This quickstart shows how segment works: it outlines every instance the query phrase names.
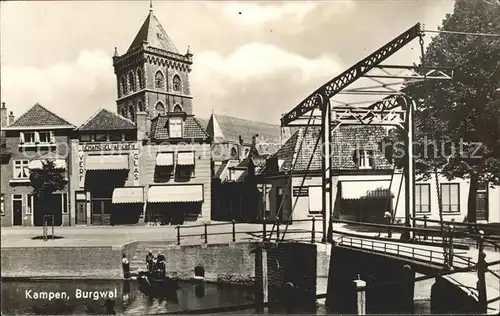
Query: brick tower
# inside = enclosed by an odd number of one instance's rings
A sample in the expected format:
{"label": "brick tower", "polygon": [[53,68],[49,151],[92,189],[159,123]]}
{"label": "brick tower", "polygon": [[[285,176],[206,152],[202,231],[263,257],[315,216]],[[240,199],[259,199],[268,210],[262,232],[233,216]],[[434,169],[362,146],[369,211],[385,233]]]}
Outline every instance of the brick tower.
{"label": "brick tower", "polygon": [[192,55],[188,48],[186,54],[180,54],[172,41],[154,14],[151,6],[149,13],[126,53],[120,56],[116,48],[113,58],[113,65],[117,80],[117,113],[135,122],[137,111],[145,111],[151,118],[171,112],[184,112],[188,114],[193,114],[192,99],[189,80],[192,62]]}

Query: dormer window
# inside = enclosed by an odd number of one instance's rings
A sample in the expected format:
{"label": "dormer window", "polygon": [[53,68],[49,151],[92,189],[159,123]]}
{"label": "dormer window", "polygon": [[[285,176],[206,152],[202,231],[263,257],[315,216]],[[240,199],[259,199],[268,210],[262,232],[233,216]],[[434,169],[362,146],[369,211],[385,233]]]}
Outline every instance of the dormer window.
{"label": "dormer window", "polygon": [[171,138],[181,138],[183,137],[182,128],[182,118],[180,117],[173,117],[169,119],[169,134]]}
{"label": "dormer window", "polygon": [[356,150],[354,154],[354,160],[356,164],[356,166],[360,169],[373,169],[374,167],[374,155],[373,151],[369,150]]}
{"label": "dormer window", "polygon": [[180,77],[177,75],[176,74],[173,78],[173,90],[177,92],[180,92],[182,88],[182,83]]}

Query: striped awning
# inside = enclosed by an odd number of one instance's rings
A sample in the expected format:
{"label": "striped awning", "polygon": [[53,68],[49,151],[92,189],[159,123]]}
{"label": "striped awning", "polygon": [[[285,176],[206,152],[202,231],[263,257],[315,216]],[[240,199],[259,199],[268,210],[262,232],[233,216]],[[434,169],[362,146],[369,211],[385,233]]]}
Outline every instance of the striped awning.
{"label": "striped awning", "polygon": [[168,153],[158,153],[156,159],[156,165],[159,166],[173,166],[174,164],[174,153],[172,152]]}
{"label": "striped awning", "polygon": [[90,155],[86,157],[85,162],[85,170],[129,170],[129,156],[124,154],[122,155]]}
{"label": "striped awning", "polygon": [[149,203],[164,203],[187,202],[203,202],[203,185],[199,185],[175,185],[155,186],[151,186],[148,191],[148,199],[147,199]]}
{"label": "striped awning", "polygon": [[341,181],[341,197],[344,199],[357,199],[369,197],[377,196],[380,191],[384,190],[388,190],[390,186],[390,181],[380,180],[382,181],[376,180],[378,181]]}
{"label": "striped awning", "polygon": [[[33,160],[28,164],[29,169],[42,169],[44,160]],[[52,160],[56,169],[66,169],[67,167],[66,161],[63,159],[55,159],[57,160]]]}
{"label": "striped awning", "polygon": [[177,158],[177,165],[184,166],[193,166],[194,164],[194,152],[179,152]]}
{"label": "striped awning", "polygon": [[126,187],[122,188],[115,188],[113,192],[112,199],[112,203],[114,204],[137,203],[144,203],[144,200],[143,187]]}

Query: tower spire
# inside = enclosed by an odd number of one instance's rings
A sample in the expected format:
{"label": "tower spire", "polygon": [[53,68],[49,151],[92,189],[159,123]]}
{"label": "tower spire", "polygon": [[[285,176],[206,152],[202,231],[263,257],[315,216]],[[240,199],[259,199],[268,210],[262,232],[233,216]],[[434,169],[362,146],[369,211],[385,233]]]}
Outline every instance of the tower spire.
{"label": "tower spire", "polygon": [[150,12],[154,11],[153,10],[153,7],[152,0],[150,0]]}

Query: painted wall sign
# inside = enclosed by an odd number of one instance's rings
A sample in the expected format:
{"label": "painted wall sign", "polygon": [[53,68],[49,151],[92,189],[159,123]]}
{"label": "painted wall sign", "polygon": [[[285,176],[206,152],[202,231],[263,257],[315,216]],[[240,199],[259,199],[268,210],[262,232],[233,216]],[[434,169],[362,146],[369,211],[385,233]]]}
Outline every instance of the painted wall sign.
{"label": "painted wall sign", "polygon": [[97,144],[87,144],[81,145],[81,150],[86,152],[91,151],[112,151],[131,150],[135,150],[139,149],[137,143],[101,143]]}
{"label": "painted wall sign", "polygon": [[137,151],[135,152],[134,152],[132,156],[133,158],[133,176],[134,186],[139,186],[139,152]]}
{"label": "painted wall sign", "polygon": [[294,197],[301,196],[309,196],[309,187],[293,187],[293,195]]}
{"label": "painted wall sign", "polygon": [[83,152],[78,152],[78,168],[79,186],[80,188],[84,188],[85,184],[85,156]]}

